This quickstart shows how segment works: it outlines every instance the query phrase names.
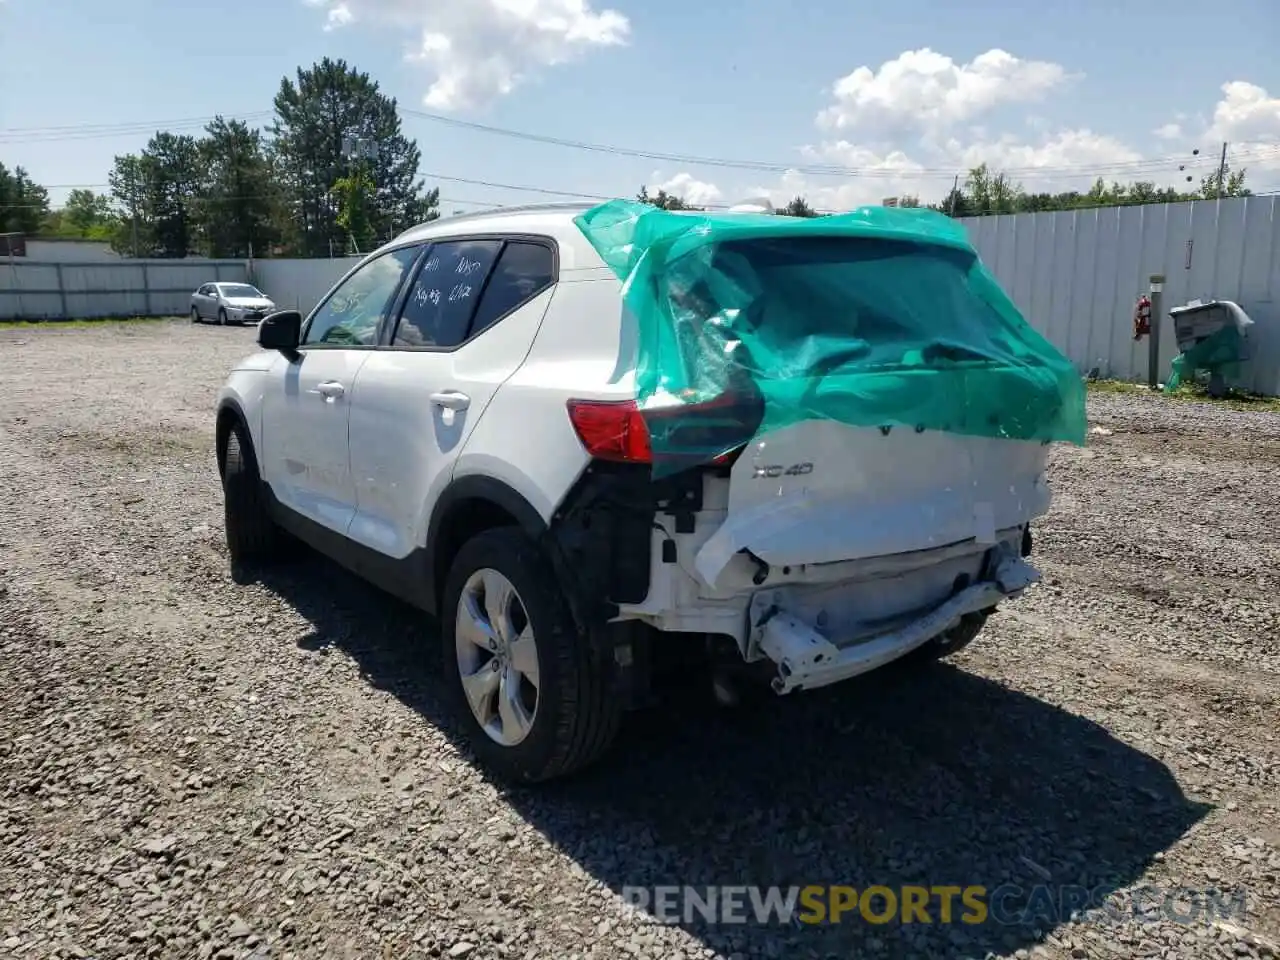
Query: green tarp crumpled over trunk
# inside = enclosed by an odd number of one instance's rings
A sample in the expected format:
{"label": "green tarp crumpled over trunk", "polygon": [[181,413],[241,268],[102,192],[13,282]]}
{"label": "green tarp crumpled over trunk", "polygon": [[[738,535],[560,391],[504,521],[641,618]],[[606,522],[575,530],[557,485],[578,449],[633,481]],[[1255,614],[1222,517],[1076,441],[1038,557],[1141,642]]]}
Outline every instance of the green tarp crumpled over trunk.
{"label": "green tarp crumpled over trunk", "polygon": [[674,212],[620,199],[595,206],[575,222],[623,285],[623,300],[638,326],[636,398],[651,435],[656,474],[707,461],[755,437],[804,420],[828,419],[859,427],[902,428],[1031,441],[1085,443],[1085,385],[1069,360],[1029,325],[980,260],[959,223],[930,210],[870,207],[816,219],[745,213]]}

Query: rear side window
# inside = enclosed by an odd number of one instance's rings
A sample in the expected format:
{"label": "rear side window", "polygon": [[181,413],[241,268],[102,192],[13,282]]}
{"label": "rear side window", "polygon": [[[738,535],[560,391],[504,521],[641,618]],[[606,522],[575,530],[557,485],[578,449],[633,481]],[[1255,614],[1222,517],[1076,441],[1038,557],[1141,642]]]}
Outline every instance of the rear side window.
{"label": "rear side window", "polygon": [[486,281],[502,247],[502,240],[444,241],[432,247],[409,292],[393,337],[395,346],[453,347],[467,339],[468,330]]}
{"label": "rear side window", "polygon": [[513,240],[507,243],[485,290],[471,327],[470,336],[475,336],[526,302],[534,298],[554,283],[555,277],[554,254],[548,246],[534,242]]}
{"label": "rear side window", "polygon": [[395,346],[453,348],[478,335],[555,283],[555,255],[550,245],[526,240],[481,240],[440,242],[431,249],[407,296],[392,341]]}

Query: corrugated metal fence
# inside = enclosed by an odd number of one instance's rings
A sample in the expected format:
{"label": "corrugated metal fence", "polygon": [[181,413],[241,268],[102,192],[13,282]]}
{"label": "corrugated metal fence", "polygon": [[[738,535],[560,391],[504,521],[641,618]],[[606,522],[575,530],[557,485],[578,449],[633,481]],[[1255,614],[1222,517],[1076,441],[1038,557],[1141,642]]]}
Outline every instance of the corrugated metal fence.
{"label": "corrugated metal fence", "polygon": [[[1149,289],[1149,275],[1164,274],[1164,310],[1194,299],[1228,299],[1239,303],[1255,322],[1251,335],[1253,356],[1246,369],[1243,386],[1272,395],[1280,393],[1280,197],[1263,196],[1220,200],[964,219],[965,225],[982,258],[1033,325],[1071,358],[1083,373],[1098,366],[1104,375],[1121,379],[1146,379],[1148,343],[1132,341],[1132,315],[1137,298]],[[1176,349],[1170,318],[1162,320],[1160,379],[1166,378]]]}
{"label": "corrugated metal fence", "polygon": [[206,259],[105,261],[92,263],[46,262],[9,258],[0,260],[0,319],[65,319],[113,317],[186,315],[190,310],[190,294],[202,284],[215,281],[246,281],[246,264],[239,260],[212,260]]}
{"label": "corrugated metal fence", "polygon": [[349,270],[361,261],[359,256],[327,259],[260,259],[253,262],[253,282],[273,299],[280,308],[297,309],[306,316],[329,290]]}
{"label": "corrugated metal fence", "polygon": [[[1132,341],[1131,322],[1136,299],[1147,290],[1150,274],[1165,274],[1165,310],[1197,297],[1236,300],[1256,322],[1252,335],[1253,354],[1242,386],[1280,396],[1280,197],[1268,196],[967,219],[963,221],[978,252],[1033,325],[1068,355],[1083,373],[1097,366],[1104,376],[1141,380],[1147,376],[1147,344]],[[211,280],[251,280],[242,261],[190,259],[53,264],[0,259],[0,319],[186,314],[191,290]],[[254,261],[252,279],[281,306],[307,311],[359,258]],[[1176,350],[1170,319],[1162,324],[1160,378],[1166,377]]]}

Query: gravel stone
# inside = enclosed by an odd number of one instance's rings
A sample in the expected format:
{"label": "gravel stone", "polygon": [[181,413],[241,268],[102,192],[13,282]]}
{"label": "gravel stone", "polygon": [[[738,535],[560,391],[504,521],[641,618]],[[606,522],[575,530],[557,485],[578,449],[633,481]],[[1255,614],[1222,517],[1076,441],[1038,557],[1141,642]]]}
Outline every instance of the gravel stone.
{"label": "gravel stone", "polygon": [[[662,708],[629,717],[611,759],[578,779],[541,790],[501,789],[477,772],[441,697],[432,624],[318,557],[303,555],[251,583],[234,583],[227,568],[212,436],[214,395],[232,364],[253,349],[254,330],[163,322],[0,331],[0,691],[0,953],[18,958],[291,957],[645,958],[1022,957],[1277,957],[1280,938],[1280,629],[1280,416],[1122,393],[1091,396],[1089,446],[1052,451],[1053,512],[1035,528],[1035,557],[1045,582],[993,617],[980,639],[950,662],[915,671],[893,668],[826,690],[722,712],[705,691],[675,692]],[[986,923],[870,924],[852,912],[834,924],[712,924],[696,912],[667,924],[623,901],[631,886],[977,885],[1014,892]],[[1048,889],[1101,896],[1056,905],[1034,897]],[[1157,894],[1192,887],[1172,907]]]}

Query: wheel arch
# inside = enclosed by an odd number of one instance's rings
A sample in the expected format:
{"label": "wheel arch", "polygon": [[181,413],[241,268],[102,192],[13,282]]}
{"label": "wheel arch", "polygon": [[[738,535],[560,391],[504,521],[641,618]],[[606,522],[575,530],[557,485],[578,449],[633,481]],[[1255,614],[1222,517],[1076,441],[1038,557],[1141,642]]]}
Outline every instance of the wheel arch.
{"label": "wheel arch", "polygon": [[233,426],[238,423],[252,444],[252,433],[248,425],[248,421],[243,409],[237,400],[231,397],[225,397],[219,401],[217,408],[215,431],[215,449],[219,476],[223,475],[227,443]]}
{"label": "wheel arch", "polygon": [[431,593],[431,606],[438,609],[443,597],[444,585],[454,558],[465,542],[485,530],[506,526],[517,526],[536,543],[544,544],[548,530],[547,523],[523,495],[503,481],[485,475],[468,475],[452,481],[442,492],[431,512],[427,530],[425,546],[429,572],[428,587]]}

